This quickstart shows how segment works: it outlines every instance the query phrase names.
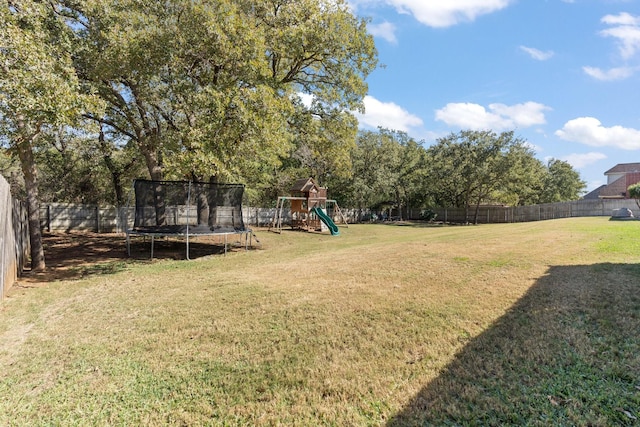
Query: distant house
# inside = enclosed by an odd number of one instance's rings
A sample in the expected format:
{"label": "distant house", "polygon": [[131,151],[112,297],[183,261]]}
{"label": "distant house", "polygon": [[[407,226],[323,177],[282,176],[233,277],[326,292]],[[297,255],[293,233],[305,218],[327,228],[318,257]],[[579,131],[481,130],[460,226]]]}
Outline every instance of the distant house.
{"label": "distant house", "polygon": [[629,197],[627,190],[629,186],[640,182],[640,163],[624,163],[615,166],[604,173],[607,177],[607,184],[599,187],[583,197],[585,199],[628,199]]}

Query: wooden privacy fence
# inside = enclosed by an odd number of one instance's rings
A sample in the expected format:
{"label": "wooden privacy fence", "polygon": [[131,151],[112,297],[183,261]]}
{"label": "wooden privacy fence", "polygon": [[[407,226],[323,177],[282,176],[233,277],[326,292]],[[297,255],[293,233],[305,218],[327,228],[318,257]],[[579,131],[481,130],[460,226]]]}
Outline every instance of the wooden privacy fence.
{"label": "wooden privacy fence", "polygon": [[22,204],[11,197],[10,187],[6,180],[0,174],[0,298],[4,299],[5,294],[15,283],[18,277],[23,271],[29,251],[28,224],[26,210]]}
{"label": "wooden privacy fence", "polygon": [[[132,228],[135,217],[135,207],[118,208],[114,207],[103,207],[74,204],[47,204],[41,208],[40,217],[41,227],[48,232],[65,231],[91,231],[101,233],[123,233]],[[246,224],[255,225],[267,225],[276,209],[243,208],[243,217]],[[172,217],[183,217],[186,224],[186,217],[189,213],[180,207],[167,207],[166,215]],[[196,215],[195,211],[191,213],[193,219]],[[175,223],[182,223],[177,218]]]}
{"label": "wooden privacy fence", "polygon": [[[636,217],[640,218],[640,212],[634,200],[580,200],[578,201],[515,207],[504,207],[496,206],[480,207],[478,214],[478,223],[500,223],[525,222],[572,217],[599,216],[611,216],[614,210],[622,208],[630,208]],[[133,226],[134,208],[99,207],[95,206],[68,204],[48,204],[41,207],[41,226],[48,231],[69,231],[122,232]],[[436,220],[448,223],[474,222],[475,208],[469,208],[468,213],[462,208],[431,208],[437,215]],[[243,216],[245,224],[249,226],[268,226],[275,213],[275,208],[265,208],[243,207]],[[341,209],[348,222],[353,223],[368,219],[371,213],[367,210]],[[405,219],[420,219],[422,209],[410,209]],[[187,215],[182,210],[174,215]],[[283,219],[289,219],[286,212]],[[167,215],[173,214],[168,210]]]}
{"label": "wooden privacy fence", "polygon": [[[583,200],[546,204],[512,207],[490,206],[485,207],[481,206],[478,212],[478,224],[497,223],[527,222],[563,218],[597,216],[611,216],[616,209],[626,208],[631,209],[635,217],[640,218],[640,211],[634,200]],[[442,221],[448,223],[458,223],[473,222],[475,218],[475,207],[467,209],[461,208],[435,208],[431,210],[437,214],[436,221]],[[410,210],[410,218],[420,218],[420,210]]]}
{"label": "wooden privacy fence", "polygon": [[[122,233],[133,227],[133,223],[135,216],[135,208],[131,207],[116,208],[112,207],[103,207],[74,204],[59,204],[53,203],[42,206],[40,214],[41,227],[48,232],[86,231],[115,233]],[[246,225],[264,227],[269,225],[276,212],[276,208],[265,208],[243,207],[243,218]],[[167,207],[166,215],[184,218],[186,224],[186,216],[190,214],[193,219],[196,214],[195,210],[191,213],[181,207]],[[359,210],[342,210],[348,222],[358,222],[361,216]],[[288,214],[284,214],[285,220],[291,219]],[[175,223],[182,223],[176,219]]]}
{"label": "wooden privacy fence", "polygon": [[55,231],[70,231],[74,230],[81,231],[108,232],[124,232],[126,226],[121,223],[127,220],[127,211],[132,212],[128,216],[133,222],[133,216],[134,208],[123,208],[119,210],[113,207],[101,207],[88,205],[53,203],[41,206],[40,215],[40,222],[43,229],[50,232]]}

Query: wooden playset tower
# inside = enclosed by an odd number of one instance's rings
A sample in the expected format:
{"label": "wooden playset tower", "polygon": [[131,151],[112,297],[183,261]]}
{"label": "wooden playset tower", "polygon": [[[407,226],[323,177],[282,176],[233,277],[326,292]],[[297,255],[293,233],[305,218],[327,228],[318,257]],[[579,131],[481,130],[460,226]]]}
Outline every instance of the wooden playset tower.
{"label": "wooden playset tower", "polygon": [[311,230],[318,230],[322,227],[319,218],[310,214],[311,210],[315,207],[322,209],[326,209],[327,193],[327,189],[319,186],[311,177],[307,179],[298,179],[291,188],[290,192],[292,227]]}
{"label": "wooden playset tower", "polygon": [[336,201],[327,199],[327,188],[319,186],[313,178],[305,178],[296,181],[290,190],[290,196],[280,196],[277,202],[276,211],[270,227],[270,229],[274,228],[279,232],[281,231],[284,206],[286,201],[290,202],[291,227],[295,229],[301,229],[309,231],[325,231],[327,228],[333,236],[339,234],[338,228],[333,221],[326,213],[328,205],[333,205],[345,224],[346,221],[339,208]]}

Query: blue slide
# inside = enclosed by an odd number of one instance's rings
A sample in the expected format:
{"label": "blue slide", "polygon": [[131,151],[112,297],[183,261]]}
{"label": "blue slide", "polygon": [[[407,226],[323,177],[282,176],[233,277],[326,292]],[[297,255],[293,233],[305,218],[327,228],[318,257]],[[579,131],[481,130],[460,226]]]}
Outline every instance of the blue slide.
{"label": "blue slide", "polygon": [[333,236],[339,235],[339,230],[337,226],[329,216],[323,212],[320,208],[317,207],[313,207],[311,211],[320,218],[321,221],[329,228],[331,235],[335,235]]}

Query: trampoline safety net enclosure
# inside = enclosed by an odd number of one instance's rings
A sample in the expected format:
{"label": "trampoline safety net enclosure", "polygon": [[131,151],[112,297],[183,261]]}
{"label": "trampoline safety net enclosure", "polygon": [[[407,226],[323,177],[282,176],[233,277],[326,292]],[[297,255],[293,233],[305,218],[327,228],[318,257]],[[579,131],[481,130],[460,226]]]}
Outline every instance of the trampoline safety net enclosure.
{"label": "trampoline safety net enclosure", "polygon": [[189,238],[196,236],[224,235],[226,254],[227,236],[236,234],[245,239],[245,248],[253,234],[251,230],[245,227],[242,214],[242,201],[245,185],[182,181],[164,181],[134,180],[135,204],[135,216],[133,228],[127,230],[127,253],[131,256],[130,235],[151,236],[151,258],[153,258],[154,238],[176,236],[186,238],[186,256],[189,260]]}

